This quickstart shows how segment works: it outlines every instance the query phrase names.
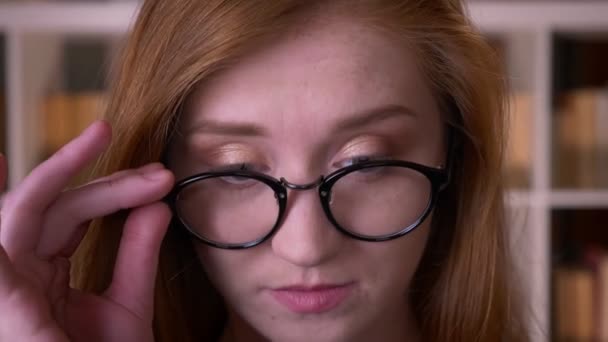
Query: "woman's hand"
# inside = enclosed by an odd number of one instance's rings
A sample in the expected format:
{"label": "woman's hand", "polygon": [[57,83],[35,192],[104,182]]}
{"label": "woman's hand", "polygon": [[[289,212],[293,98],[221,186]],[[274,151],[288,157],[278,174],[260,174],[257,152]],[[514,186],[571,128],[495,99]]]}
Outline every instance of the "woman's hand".
{"label": "woman's hand", "polygon": [[[109,144],[111,133],[109,125],[103,122],[96,122],[58,152],[31,172],[22,183],[4,197],[0,215],[0,341],[54,342],[59,341],[152,341],[153,293],[160,245],[167,228],[171,214],[167,206],[159,201],[169,192],[173,184],[173,175],[159,163],[147,165],[139,169],[122,171],[68,191],[63,191],[70,179],[101,154]],[[114,213],[121,209],[132,209],[125,224],[111,283],[108,289],[100,296],[84,293],[69,287],[69,258],[80,242],[91,219]],[[0,158],[0,187],[4,185],[6,178],[6,165],[4,158]]]}

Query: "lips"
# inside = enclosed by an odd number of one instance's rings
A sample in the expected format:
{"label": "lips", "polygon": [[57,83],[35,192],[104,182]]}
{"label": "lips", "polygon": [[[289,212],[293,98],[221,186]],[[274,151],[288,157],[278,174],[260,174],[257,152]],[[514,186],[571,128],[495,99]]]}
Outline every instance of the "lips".
{"label": "lips", "polygon": [[353,288],[353,283],[341,285],[325,285],[303,286],[298,285],[274,289],[270,291],[273,298],[289,310],[295,313],[308,314],[321,313],[329,311],[341,304],[352,292]]}

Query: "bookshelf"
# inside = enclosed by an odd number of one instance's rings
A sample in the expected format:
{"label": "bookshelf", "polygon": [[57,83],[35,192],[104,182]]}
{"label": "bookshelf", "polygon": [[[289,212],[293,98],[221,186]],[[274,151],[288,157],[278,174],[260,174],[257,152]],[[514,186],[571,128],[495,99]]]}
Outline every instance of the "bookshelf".
{"label": "bookshelf", "polygon": [[[586,77],[575,79],[579,71],[571,66],[594,64],[590,59],[597,53],[606,62],[605,47],[608,43],[608,3],[596,1],[479,1],[470,1],[469,9],[474,22],[499,49],[509,71],[509,79],[516,95],[521,95],[516,107],[521,120],[513,133],[515,148],[512,188],[506,196],[511,213],[512,239],[517,248],[520,265],[525,271],[525,282],[532,310],[530,319],[535,342],[555,340],[557,332],[555,293],[555,272],[563,261],[561,251],[595,241],[608,250],[608,243],[592,233],[608,226],[608,186],[593,183],[582,186],[575,182],[558,182],[556,173],[562,156],[572,154],[560,146],[559,122],[563,96],[573,90],[608,85],[607,66],[602,63],[588,71]],[[32,132],[41,116],[41,106],[56,89],[65,89],[65,83],[57,80],[57,67],[66,54],[62,53],[67,37],[73,41],[105,41],[111,47],[127,33],[138,8],[137,2],[29,2],[25,3],[0,3],[0,61],[3,70],[0,85],[0,110],[7,126],[1,135],[6,140],[5,151],[10,161],[9,186],[16,185],[39,160],[44,138]],[[586,233],[574,234],[579,228]],[[596,134],[601,138],[605,132],[600,131]]]}

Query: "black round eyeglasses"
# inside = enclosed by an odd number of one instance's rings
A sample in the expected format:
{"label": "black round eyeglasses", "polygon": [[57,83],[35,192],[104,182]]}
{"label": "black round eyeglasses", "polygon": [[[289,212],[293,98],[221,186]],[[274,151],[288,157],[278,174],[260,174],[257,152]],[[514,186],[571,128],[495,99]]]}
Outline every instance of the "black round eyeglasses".
{"label": "black round eyeglasses", "polygon": [[196,239],[214,247],[226,249],[241,249],[253,247],[262,243],[278,231],[285,216],[288,190],[300,191],[317,188],[321,205],[326,216],[338,231],[350,237],[360,240],[374,242],[391,240],[405,235],[417,228],[429,215],[437,201],[438,195],[449,183],[449,174],[445,168],[434,168],[408,161],[394,160],[369,160],[339,169],[308,184],[293,184],[283,178],[277,179],[262,173],[246,170],[216,171],[197,174],[182,180],[175,185],[167,200],[178,222]]}

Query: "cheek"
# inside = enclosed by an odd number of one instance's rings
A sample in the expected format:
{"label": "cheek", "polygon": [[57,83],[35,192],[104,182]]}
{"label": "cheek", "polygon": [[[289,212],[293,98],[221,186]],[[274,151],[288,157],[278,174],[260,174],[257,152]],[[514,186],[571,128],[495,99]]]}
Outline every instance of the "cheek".
{"label": "cheek", "polygon": [[428,240],[430,229],[430,217],[423,224],[407,235],[392,241],[386,242],[381,242],[376,245],[367,245],[370,257],[360,261],[366,263],[370,282],[372,287],[381,288],[387,288],[407,290],[410,282],[418,266]]}
{"label": "cheek", "polygon": [[196,249],[197,254],[206,273],[213,286],[220,291],[223,295],[227,295],[226,291],[230,292],[234,291],[238,291],[239,284],[246,283],[242,280],[247,276],[243,270],[243,266],[248,264],[247,260],[251,259],[248,254],[249,251],[237,251],[223,250],[205,246],[199,245]]}

